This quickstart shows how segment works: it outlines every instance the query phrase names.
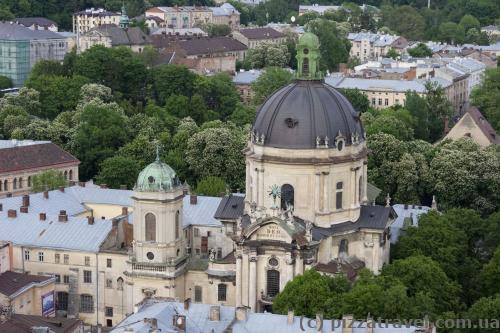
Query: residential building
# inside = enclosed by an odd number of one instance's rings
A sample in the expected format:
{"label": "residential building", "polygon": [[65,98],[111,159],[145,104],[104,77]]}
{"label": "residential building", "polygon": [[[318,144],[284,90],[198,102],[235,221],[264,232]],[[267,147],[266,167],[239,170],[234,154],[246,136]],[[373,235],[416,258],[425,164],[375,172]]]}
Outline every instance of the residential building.
{"label": "residential building", "polygon": [[55,301],[54,297],[55,277],[48,275],[33,275],[22,273],[7,271],[0,274],[0,306],[10,312],[18,314],[53,317],[55,314]]}
{"label": "residential building", "polygon": [[10,242],[4,241],[0,241],[0,274],[4,273],[6,271],[12,270],[12,243]]}
{"label": "residential building", "polygon": [[171,299],[161,299],[157,300],[151,299],[141,303],[137,312],[132,314],[123,321],[118,328],[113,329],[110,333],[145,332],[177,332],[194,333],[203,332],[222,333],[226,332],[239,333],[301,332],[360,333],[376,332],[381,333],[432,333],[436,330],[428,324],[420,327],[409,325],[385,324],[378,324],[369,317],[366,322],[356,321],[349,315],[344,315],[341,320],[321,320],[321,313],[315,318],[311,319],[295,315],[293,311],[289,311],[287,315],[281,315],[269,313],[257,313],[249,311],[246,307],[236,307],[218,304],[192,304],[189,299],[182,303]]}
{"label": "residential building", "polygon": [[34,141],[26,140],[22,141],[12,140],[0,140],[0,197],[13,196],[29,193],[31,189],[33,177],[41,172],[49,170],[56,170],[61,171],[67,181],[74,182],[78,181],[78,170],[79,160],[50,141]]}
{"label": "residential building", "polygon": [[49,318],[40,316],[36,316],[17,314],[11,314],[4,322],[0,321],[0,332],[19,333],[31,333],[35,332],[60,333],[85,333],[84,328],[80,320],[73,318]]}
{"label": "residential building", "polygon": [[357,33],[349,33],[347,38],[351,42],[350,57],[356,57],[362,62],[376,59],[384,57],[391,48],[395,49],[398,53],[402,54],[408,46],[408,42],[405,38],[401,36],[381,34],[380,33],[362,32]]}
{"label": "residential building", "polygon": [[187,28],[193,28],[205,24],[213,22],[213,12],[209,7],[199,6],[177,6],[173,7],[154,7],[146,10],[145,15],[147,17],[157,17],[161,19],[167,27],[174,29]]}
{"label": "residential building", "polygon": [[57,23],[51,20],[44,17],[26,17],[24,18],[15,18],[15,19],[11,21],[16,24],[21,25],[32,30],[46,30],[54,32],[58,32],[58,27]]}
{"label": "residential building", "polygon": [[62,61],[68,50],[66,39],[60,35],[54,32],[46,30],[32,30],[21,25],[2,22],[0,22],[0,74],[11,79],[15,87],[22,86],[24,82],[27,78],[33,66],[40,60],[51,60]]}
{"label": "residential building", "polygon": [[486,65],[479,61],[475,60],[471,58],[467,58],[457,57],[448,63],[447,67],[463,75],[467,75],[467,101],[470,94],[475,87],[481,84]]}
{"label": "residential building", "polygon": [[240,96],[240,100],[244,103],[248,105],[253,99],[255,94],[251,86],[254,81],[262,74],[263,70],[251,70],[247,71],[241,70],[235,74],[233,78],[233,82],[238,90]]}
{"label": "residential building", "polygon": [[448,95],[448,98],[454,109],[458,114],[461,114],[463,109],[467,107],[469,96],[468,84],[468,80],[469,74],[461,72],[459,72],[448,67],[442,67],[434,69],[436,79],[442,78],[448,82],[452,82],[452,89],[450,89],[451,95]]}
{"label": "residential building", "polygon": [[476,107],[470,107],[455,125],[449,131],[444,138],[444,140],[448,139],[455,140],[465,137],[471,138],[475,142],[481,146],[486,147],[492,144],[500,143],[500,137],[491,125]]}
{"label": "residential building", "polygon": [[[426,206],[419,205],[401,204],[396,204],[392,206],[398,216],[394,222],[391,226],[391,243],[394,244],[398,241],[399,237],[404,234],[407,229],[411,227],[417,227],[421,215],[427,214],[433,208]],[[436,205],[434,209],[437,209],[437,205]]]}
{"label": "residential building", "polygon": [[495,25],[489,25],[481,28],[481,32],[483,32],[487,34],[490,39],[496,39],[500,38],[500,30],[499,26]]}
{"label": "residential building", "polygon": [[209,7],[212,11],[212,24],[228,25],[232,29],[230,30],[238,29],[240,25],[240,14],[238,10],[233,6],[229,3],[225,3],[218,7]]}
{"label": "residential building", "polygon": [[196,38],[176,41],[167,48],[168,51],[173,53],[173,57],[169,63],[181,64],[185,65],[191,69],[201,74],[214,73],[221,72],[234,73],[237,60],[242,60],[247,47],[238,41],[229,37],[210,37],[206,38]]}
{"label": "residential building", "polygon": [[313,12],[322,15],[327,11],[336,11],[342,6],[325,5],[321,5],[316,4],[312,5],[299,5],[299,16],[300,16],[306,13]]}
{"label": "residential building", "polygon": [[162,28],[151,29],[150,31],[150,35],[153,36],[158,35],[162,35],[170,37],[172,37],[172,39],[180,38],[181,39],[184,37],[208,37],[208,33],[207,33],[200,28],[173,29],[173,28],[162,27]]}
{"label": "residential building", "polygon": [[152,43],[150,37],[143,32],[139,27],[131,27],[124,29],[118,26],[109,24],[106,24],[96,27],[85,33],[79,38],[79,52],[83,52],[95,45],[102,45],[106,47],[120,47],[120,46],[129,48],[135,52],[141,53],[147,45],[151,45]]}
{"label": "residential building", "polygon": [[107,25],[111,24],[119,26],[119,24],[121,13],[111,12],[101,8],[90,8],[73,14],[73,32],[77,34],[77,35],[82,34],[92,29],[100,26],[105,24]]}
{"label": "residential building", "polygon": [[233,32],[233,38],[239,41],[245,45],[250,49],[258,47],[261,43],[269,43],[280,44],[286,42],[286,35],[278,31],[271,28],[265,27],[261,27],[259,28],[248,28],[242,29]]}

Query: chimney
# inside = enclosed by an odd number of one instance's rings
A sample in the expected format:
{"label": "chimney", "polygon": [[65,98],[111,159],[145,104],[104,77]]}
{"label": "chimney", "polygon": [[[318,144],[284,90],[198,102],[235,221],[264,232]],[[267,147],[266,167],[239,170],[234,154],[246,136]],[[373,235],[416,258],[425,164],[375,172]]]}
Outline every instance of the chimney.
{"label": "chimney", "polygon": [[107,184],[100,184],[100,188],[103,189],[107,189],[108,188]]}
{"label": "chimney", "polygon": [[28,207],[26,206],[21,206],[20,209],[20,213],[28,213]]}
{"label": "chimney", "polygon": [[43,197],[46,199],[50,198],[49,197],[49,192],[48,191],[44,191],[43,193]]}
{"label": "chimney", "polygon": [[316,322],[315,329],[317,332],[321,332],[322,330],[323,322],[323,318],[321,314],[316,314]]}
{"label": "chimney", "polygon": [[115,218],[113,218],[112,221],[112,227],[118,227],[119,221],[119,219]]}
{"label": "chimney", "polygon": [[191,301],[191,298],[188,298],[184,300],[184,309],[185,311],[189,310],[190,305]]}
{"label": "chimney", "polygon": [[7,199],[8,198],[12,197],[12,193],[10,192],[6,194]]}
{"label": "chimney", "polygon": [[246,321],[247,319],[248,307],[244,306],[240,306],[236,308],[236,320],[241,321]]}
{"label": "chimney", "polygon": [[186,316],[176,314],[173,318],[173,326],[177,328],[180,331],[185,331],[186,329]]}
{"label": "chimney", "polygon": [[185,196],[188,195],[189,192],[187,187],[184,187],[183,191],[183,195]]}
{"label": "chimney", "polygon": [[123,190],[127,190],[127,185],[120,185],[120,189]]}
{"label": "chimney", "polygon": [[287,325],[291,326],[292,324],[293,326],[294,320],[294,311],[292,310],[288,310],[287,319]]}
{"label": "chimney", "polygon": [[156,332],[156,331],[158,328],[157,319],[155,318],[144,318],[144,322],[145,324],[150,326],[150,332]]}
{"label": "chimney", "polygon": [[209,320],[212,321],[220,321],[220,306],[211,306],[210,309],[210,315]]}
{"label": "chimney", "polygon": [[196,205],[197,203],[197,195],[195,194],[191,194],[190,197],[190,204],[192,205]]}
{"label": "chimney", "polygon": [[342,324],[342,333],[353,333],[353,315],[344,315],[342,319],[343,323]]}
{"label": "chimney", "polygon": [[94,221],[94,217],[92,216],[88,216],[87,219],[89,225],[93,225],[95,220]]}
{"label": "chimney", "polygon": [[374,328],[375,324],[373,318],[369,315],[367,318],[367,329],[366,333],[374,333]]}
{"label": "chimney", "polygon": [[68,221],[68,217],[65,210],[60,210],[58,221],[61,222],[66,222]]}
{"label": "chimney", "polygon": [[9,209],[8,212],[8,218],[16,218],[17,216],[17,211],[14,209]]}
{"label": "chimney", "polygon": [[30,204],[30,199],[29,195],[23,195],[22,198],[22,206],[28,207]]}
{"label": "chimney", "polygon": [[65,190],[64,186],[60,186],[59,189],[60,192],[65,192]]}
{"label": "chimney", "polygon": [[46,219],[46,213],[40,213],[39,216],[40,221],[45,221]]}
{"label": "chimney", "polygon": [[122,207],[122,215],[127,216],[128,214],[128,207]]}

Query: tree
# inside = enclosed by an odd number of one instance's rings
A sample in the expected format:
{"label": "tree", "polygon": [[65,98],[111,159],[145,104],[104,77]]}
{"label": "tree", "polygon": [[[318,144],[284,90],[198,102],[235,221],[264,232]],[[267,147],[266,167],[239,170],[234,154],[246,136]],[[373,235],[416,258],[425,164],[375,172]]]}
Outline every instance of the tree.
{"label": "tree", "polygon": [[400,57],[400,53],[398,53],[395,49],[391,47],[388,51],[386,55],[388,57],[394,59],[398,59],[396,58]]}
{"label": "tree", "polygon": [[485,70],[484,78],[481,84],[473,90],[471,96],[472,104],[478,107],[479,109],[489,121],[496,131],[500,131],[500,111],[499,107],[500,103],[500,67]]}
{"label": "tree", "polygon": [[415,139],[425,140],[429,140],[430,133],[429,130],[429,111],[427,107],[428,105],[423,97],[422,97],[417,93],[413,91],[408,91],[406,95],[404,108],[410,112],[413,117],[415,122],[414,131],[414,135]]}
{"label": "tree", "polygon": [[482,270],[481,275],[480,281],[482,282],[483,290],[484,295],[491,295],[500,294],[500,245],[496,250],[490,262],[485,265]]}
{"label": "tree", "polygon": [[66,181],[62,172],[57,170],[52,169],[50,170],[44,171],[33,176],[32,181],[32,192],[38,192],[47,191],[55,189],[61,186],[66,186]]}
{"label": "tree", "polygon": [[386,11],[382,10],[383,22],[392,30],[411,40],[421,40],[423,36],[424,32],[425,25],[425,21],[421,14],[412,6],[405,5],[395,8],[390,7],[390,10]]}
{"label": "tree", "polygon": [[[196,93],[203,98],[198,100],[198,105],[205,104],[208,109],[214,112],[214,114],[207,114],[203,116],[199,115],[198,118],[205,120],[220,119],[225,120],[235,109],[239,102],[239,94],[229,75],[224,73],[220,73],[209,77],[199,76],[195,83]],[[193,97],[190,102],[193,104]],[[192,110],[193,114],[197,110]]]}
{"label": "tree", "polygon": [[449,119],[453,113],[453,109],[445,93],[443,88],[436,83],[430,81],[425,84],[426,91],[425,100],[428,117],[429,135],[429,142],[435,142],[443,137],[445,119]]}
{"label": "tree", "polygon": [[432,56],[432,52],[430,48],[429,48],[423,43],[418,43],[418,44],[416,47],[410,48],[408,50],[409,55],[413,57],[419,58],[430,57]]}
{"label": "tree", "polygon": [[225,24],[213,24],[209,23],[211,24],[206,24],[202,25],[202,29],[206,32],[207,32],[210,37],[225,36],[229,35],[231,33],[231,29],[229,25]]}
{"label": "tree", "polygon": [[174,65],[163,65],[155,67],[154,71],[151,72],[153,94],[159,105],[164,105],[168,97],[172,95],[182,95],[190,97],[193,93],[197,76],[197,75],[189,70],[186,66]]}
{"label": "tree", "polygon": [[467,314],[468,319],[470,319],[475,326],[469,331],[473,333],[492,333],[497,332],[500,328],[499,320],[500,316],[500,296],[498,293],[496,296],[486,297],[479,299],[476,303],[472,305]]}
{"label": "tree", "polygon": [[96,179],[96,184],[105,184],[111,188],[120,188],[121,185],[126,185],[128,189],[132,189],[135,183],[140,170],[139,165],[134,159],[122,156],[115,156],[105,159],[100,165],[100,169]]}
{"label": "tree", "polygon": [[453,22],[443,22],[439,27],[440,39],[449,43],[453,44],[457,43],[461,43],[464,41],[465,37],[465,32],[464,27]]}
{"label": "tree", "polygon": [[363,113],[367,112],[370,106],[370,103],[367,96],[362,92],[358,89],[356,88],[354,89],[338,89],[349,101],[353,106],[355,110],[361,113]]}
{"label": "tree", "polygon": [[326,70],[333,71],[337,69],[340,63],[347,63],[349,56],[349,52],[351,45],[349,41],[338,33],[335,22],[323,19],[317,19],[308,23],[306,27],[307,31],[314,33],[318,37],[320,44],[320,53],[321,55],[320,68]]}
{"label": "tree", "polygon": [[291,82],[293,75],[290,71],[280,68],[272,67],[266,69],[252,84],[252,88],[255,93],[254,99],[252,102],[256,105],[260,104],[275,91]]}
{"label": "tree", "polygon": [[263,43],[254,48],[250,50],[247,55],[247,60],[250,64],[252,68],[262,68],[271,66],[280,67],[284,67],[289,63],[290,57],[287,46],[285,44]]}
{"label": "tree", "polygon": [[219,177],[209,176],[199,181],[194,192],[200,195],[211,196],[217,197],[220,196],[224,196],[226,189],[226,184],[223,179]]}
{"label": "tree", "polygon": [[412,140],[414,135],[413,124],[414,126],[414,120],[408,110],[397,108],[389,108],[380,110],[372,109],[362,115],[362,120],[368,136],[378,133],[385,133],[390,134],[397,138],[397,139],[405,141]]}
{"label": "tree", "polygon": [[29,80],[35,80],[41,76],[63,76],[67,74],[63,65],[59,61],[53,60],[39,60],[33,67],[30,73]]}
{"label": "tree", "polygon": [[228,120],[239,126],[243,126],[247,124],[251,124],[255,121],[256,111],[254,107],[242,105],[240,105],[242,104],[238,105],[236,109],[231,115]]}
{"label": "tree", "polygon": [[0,74],[0,90],[3,89],[7,89],[12,87],[12,80],[9,78],[5,76],[1,76]]}

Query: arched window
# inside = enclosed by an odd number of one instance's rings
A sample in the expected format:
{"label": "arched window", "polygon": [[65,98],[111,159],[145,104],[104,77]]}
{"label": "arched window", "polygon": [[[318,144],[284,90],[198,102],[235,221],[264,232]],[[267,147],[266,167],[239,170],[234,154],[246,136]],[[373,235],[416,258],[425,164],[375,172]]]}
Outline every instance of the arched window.
{"label": "arched window", "polygon": [[145,216],[145,240],[148,241],[156,241],[156,219],[155,215],[151,213],[147,213]]}
{"label": "arched window", "polygon": [[0,193],[3,189],[3,183],[0,179]]}
{"label": "arched window", "polygon": [[4,183],[4,191],[8,191],[8,180],[5,180]]}
{"label": "arched window", "polygon": [[65,171],[64,172],[64,179],[67,180],[68,178],[68,174],[67,170]]}
{"label": "arched window", "polygon": [[71,169],[69,172],[69,180],[73,180],[73,172]]}
{"label": "arched window", "polygon": [[304,75],[308,75],[309,73],[309,59],[308,57],[304,57],[303,61],[302,70],[302,74]]}
{"label": "arched window", "polygon": [[15,177],[13,180],[13,189],[17,189],[17,180]]}
{"label": "arched window", "polygon": [[32,182],[31,176],[28,176],[28,185],[26,186],[31,187],[32,185],[31,182],[32,184],[31,180]]}
{"label": "arched window", "polygon": [[286,210],[288,205],[294,206],[294,189],[292,185],[288,184],[285,184],[281,186],[281,208],[282,210]]}
{"label": "arched window", "polygon": [[19,187],[20,189],[23,188],[23,179],[21,176],[19,179]]}
{"label": "arched window", "polygon": [[123,282],[124,282],[123,278],[119,277],[117,280],[117,290],[123,290]]}
{"label": "arched window", "polygon": [[268,270],[267,273],[267,296],[270,297],[274,297],[279,293],[280,285],[280,275],[279,271],[275,270]]}
{"label": "arched window", "polygon": [[218,300],[219,302],[224,301],[226,301],[227,297],[227,285],[225,284],[221,283],[219,284],[218,285]]}
{"label": "arched window", "polygon": [[342,239],[339,245],[339,257],[343,258],[348,256],[348,240],[346,239]]}
{"label": "arched window", "polygon": [[178,239],[180,235],[180,215],[179,211],[177,211],[175,217],[175,238]]}
{"label": "arched window", "polygon": [[336,209],[342,209],[343,205],[343,182],[337,182],[336,187]]}
{"label": "arched window", "polygon": [[359,178],[358,190],[359,188],[358,195],[358,202],[361,203],[363,198],[363,178],[361,175]]}

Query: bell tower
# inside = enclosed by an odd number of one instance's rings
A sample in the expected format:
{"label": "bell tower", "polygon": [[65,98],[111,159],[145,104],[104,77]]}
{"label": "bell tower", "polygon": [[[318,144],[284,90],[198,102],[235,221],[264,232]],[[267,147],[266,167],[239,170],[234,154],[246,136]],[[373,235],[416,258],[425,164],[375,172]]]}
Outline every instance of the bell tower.
{"label": "bell tower", "polygon": [[319,70],[320,48],[319,50],[320,45],[319,40],[317,36],[311,33],[305,33],[299,40],[297,44],[297,53],[296,57],[297,61],[297,78],[307,80],[318,80],[322,78],[321,74]]}

